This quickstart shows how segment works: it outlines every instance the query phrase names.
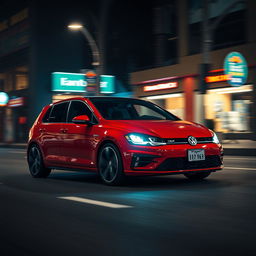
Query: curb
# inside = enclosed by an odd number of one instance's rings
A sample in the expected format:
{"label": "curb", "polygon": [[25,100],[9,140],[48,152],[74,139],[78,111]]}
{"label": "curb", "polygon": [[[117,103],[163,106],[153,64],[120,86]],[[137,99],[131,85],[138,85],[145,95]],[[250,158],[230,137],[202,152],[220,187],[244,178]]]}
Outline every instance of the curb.
{"label": "curb", "polygon": [[225,155],[242,156],[256,156],[256,148],[224,148],[224,157]]}

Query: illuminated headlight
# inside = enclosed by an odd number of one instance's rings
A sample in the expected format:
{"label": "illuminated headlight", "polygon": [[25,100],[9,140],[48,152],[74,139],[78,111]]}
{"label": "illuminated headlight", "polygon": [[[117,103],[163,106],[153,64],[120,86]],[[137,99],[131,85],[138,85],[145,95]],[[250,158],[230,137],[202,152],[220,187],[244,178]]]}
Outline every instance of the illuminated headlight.
{"label": "illuminated headlight", "polygon": [[134,133],[130,133],[132,134],[128,134],[125,136],[129,143],[135,145],[140,145],[155,146],[166,145],[166,143],[163,139],[156,137],[144,134]]}
{"label": "illuminated headlight", "polygon": [[216,134],[214,132],[213,139],[213,143],[220,144],[220,142]]}

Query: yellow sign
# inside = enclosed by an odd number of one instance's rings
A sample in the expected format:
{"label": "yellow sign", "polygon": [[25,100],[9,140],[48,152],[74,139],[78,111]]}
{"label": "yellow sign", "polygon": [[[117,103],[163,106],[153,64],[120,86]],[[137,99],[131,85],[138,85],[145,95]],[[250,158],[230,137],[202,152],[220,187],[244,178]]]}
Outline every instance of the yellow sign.
{"label": "yellow sign", "polygon": [[217,82],[228,81],[229,79],[229,75],[216,75],[214,76],[207,76],[205,79],[207,83],[212,83]]}

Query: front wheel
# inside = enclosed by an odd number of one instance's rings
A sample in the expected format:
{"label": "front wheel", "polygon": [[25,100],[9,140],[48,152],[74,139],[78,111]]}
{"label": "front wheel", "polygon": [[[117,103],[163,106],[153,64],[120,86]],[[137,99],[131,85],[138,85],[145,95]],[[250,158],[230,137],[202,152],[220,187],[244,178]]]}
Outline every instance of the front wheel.
{"label": "front wheel", "polygon": [[212,173],[210,172],[190,172],[192,173],[188,173],[184,174],[188,179],[195,180],[201,180],[207,177]]}
{"label": "front wheel", "polygon": [[34,144],[34,145],[31,146],[28,152],[28,162],[29,168],[31,175],[35,178],[44,178],[48,177],[51,172],[51,169],[45,167],[43,162],[42,155],[38,146]]}
{"label": "front wheel", "polygon": [[98,168],[99,174],[103,182],[108,185],[117,185],[121,184],[124,180],[124,176],[123,169],[122,161],[120,153],[118,149],[115,145],[111,143],[107,143],[100,149],[98,157]]}

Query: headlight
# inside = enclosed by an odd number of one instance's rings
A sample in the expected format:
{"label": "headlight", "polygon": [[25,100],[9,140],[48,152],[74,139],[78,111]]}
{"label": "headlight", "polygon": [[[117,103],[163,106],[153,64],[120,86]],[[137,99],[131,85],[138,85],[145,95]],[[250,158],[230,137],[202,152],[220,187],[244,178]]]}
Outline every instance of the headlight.
{"label": "headlight", "polygon": [[163,139],[156,137],[144,134],[134,133],[130,133],[125,136],[129,143],[135,145],[140,145],[155,146],[166,145],[166,143]]}
{"label": "headlight", "polygon": [[213,143],[220,144],[219,140],[216,134],[214,132],[213,139]]}

